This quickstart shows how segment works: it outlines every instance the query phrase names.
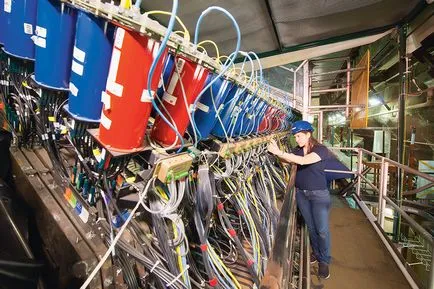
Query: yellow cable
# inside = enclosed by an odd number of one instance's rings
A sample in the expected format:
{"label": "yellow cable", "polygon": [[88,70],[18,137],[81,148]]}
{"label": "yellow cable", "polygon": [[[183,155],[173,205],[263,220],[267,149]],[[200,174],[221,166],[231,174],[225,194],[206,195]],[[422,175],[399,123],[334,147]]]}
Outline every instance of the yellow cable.
{"label": "yellow cable", "polygon": [[215,42],[211,40],[203,40],[205,41],[200,41],[202,42],[198,43],[198,46],[201,45],[208,43],[213,45],[215,47],[216,53],[216,58],[219,59],[220,57],[219,49]]}
{"label": "yellow cable", "polygon": [[[212,246],[208,243],[208,247],[210,254],[209,254],[214,263],[218,262],[220,265],[233,281],[236,286],[238,286],[235,288],[239,288],[241,289],[241,286],[236,278],[232,273],[228,267],[226,266],[215,252]],[[216,268],[222,273],[219,267]]]}
{"label": "yellow cable", "polygon": [[198,50],[200,47],[203,51],[203,53],[204,51],[207,56],[208,54],[207,50],[203,47],[204,46],[199,45],[197,46]]}
{"label": "yellow cable", "polygon": [[[184,31],[184,37],[189,43],[190,39],[190,35],[186,27],[179,17],[175,15],[176,19],[183,29]],[[145,15],[161,14],[162,15],[170,15],[171,17],[172,13],[171,12],[156,10],[152,11],[150,11],[145,13]]]}

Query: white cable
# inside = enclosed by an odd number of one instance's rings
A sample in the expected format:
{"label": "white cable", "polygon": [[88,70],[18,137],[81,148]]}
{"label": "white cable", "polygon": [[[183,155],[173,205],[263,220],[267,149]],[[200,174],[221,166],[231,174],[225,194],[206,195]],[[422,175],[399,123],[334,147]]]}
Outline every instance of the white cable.
{"label": "white cable", "polygon": [[[144,196],[146,196],[146,194],[139,194],[139,200],[136,205],[131,212],[128,218],[114,239],[112,243],[100,261],[86,280],[80,288],[80,289],[84,289],[88,287],[93,278],[94,278],[108,258],[115,247],[118,241],[122,235],[129,223],[132,219],[143,200]],[[146,192],[153,181],[155,179],[153,178],[148,181],[148,182],[144,190]]]}
{"label": "white cable", "polygon": [[170,282],[167,285],[166,283],[166,287],[169,287],[179,280],[189,268],[189,265],[187,265],[185,269]]}

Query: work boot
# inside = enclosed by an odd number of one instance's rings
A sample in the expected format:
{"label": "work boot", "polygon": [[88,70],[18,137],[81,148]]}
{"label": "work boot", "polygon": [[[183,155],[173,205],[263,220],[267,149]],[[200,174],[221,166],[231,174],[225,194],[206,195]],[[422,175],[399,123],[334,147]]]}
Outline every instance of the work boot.
{"label": "work boot", "polygon": [[329,266],[328,264],[320,262],[319,264],[318,275],[320,278],[324,279],[328,279],[330,277]]}
{"label": "work boot", "polygon": [[313,253],[310,255],[310,264],[315,264],[317,261],[317,259]]}

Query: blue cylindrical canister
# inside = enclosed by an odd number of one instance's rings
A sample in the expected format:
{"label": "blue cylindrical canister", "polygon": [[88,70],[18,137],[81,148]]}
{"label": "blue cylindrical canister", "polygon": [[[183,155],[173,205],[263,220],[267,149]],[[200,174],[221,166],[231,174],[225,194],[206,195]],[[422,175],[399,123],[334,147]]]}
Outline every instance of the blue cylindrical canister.
{"label": "blue cylindrical canister", "polygon": [[102,109],[102,101],[105,101],[105,90],[110,63],[113,41],[114,27],[106,21],[85,12],[78,11],[77,17],[75,43],[73,50],[73,62],[72,66],[78,66],[83,67],[79,70],[72,70],[70,79],[69,88],[70,89],[68,110],[75,118],[85,121],[98,122],[100,118]]}
{"label": "blue cylindrical canister", "polygon": [[248,135],[254,133],[253,129],[254,125],[254,120],[255,122],[258,112],[257,113],[258,105],[259,103],[260,105],[260,98],[258,97],[254,97],[250,104],[243,115],[242,121],[239,128],[238,127],[237,133],[238,135],[243,136]]}
{"label": "blue cylindrical canister", "polygon": [[[196,110],[194,114],[194,119],[196,127],[200,134],[201,139],[207,138],[210,134],[217,121],[216,114],[217,111],[223,104],[230,91],[233,84],[229,81],[223,78],[218,78],[212,85],[201,97],[196,106]],[[207,80],[205,85],[207,85],[216,78],[216,75],[210,74]],[[193,134],[193,128],[194,127],[190,126],[189,131]]]}
{"label": "blue cylindrical canister", "polygon": [[3,37],[4,45],[4,50],[10,55],[23,59],[34,60],[35,52],[35,47],[31,37],[33,35],[35,26],[37,9],[36,1],[28,0],[3,0],[3,7],[1,7],[3,15],[2,17],[5,25],[2,24],[0,33],[4,33]]}
{"label": "blue cylindrical canister", "polygon": [[4,0],[0,0],[0,28],[1,26],[0,33],[0,45],[3,45],[4,43],[5,34],[8,28],[6,26],[6,20],[5,16],[6,12],[4,10]]}
{"label": "blue cylindrical canister", "polygon": [[225,138],[224,130],[230,137],[230,131],[229,131],[232,127],[236,116],[240,111],[240,104],[247,94],[246,90],[235,85],[233,85],[229,92],[228,96],[227,96],[220,114],[219,115],[222,123],[219,121],[217,121],[211,133],[211,134],[220,138]]}
{"label": "blue cylindrical canister", "polygon": [[240,108],[239,112],[235,117],[233,125],[230,131],[230,134],[235,137],[236,136],[240,136],[241,132],[241,130],[245,128],[246,123],[245,122],[245,118],[248,113],[251,109],[253,102],[255,98],[252,94],[248,94],[241,104],[240,102]]}
{"label": "blue cylindrical canister", "polygon": [[[35,81],[46,88],[64,90],[69,89],[69,83],[71,68],[76,19],[76,10],[57,0],[38,0],[37,26],[35,32],[34,40],[36,45],[35,54],[36,61],[35,66]],[[83,65],[73,65],[72,70],[83,75]]]}

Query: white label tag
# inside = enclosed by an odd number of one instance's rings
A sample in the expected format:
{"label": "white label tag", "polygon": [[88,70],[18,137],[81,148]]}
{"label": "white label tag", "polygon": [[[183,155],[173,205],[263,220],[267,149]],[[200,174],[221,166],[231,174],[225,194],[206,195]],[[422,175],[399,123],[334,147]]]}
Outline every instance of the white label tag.
{"label": "white label tag", "polygon": [[117,28],[116,33],[115,41],[114,44],[117,48],[121,49],[123,45],[123,42],[125,34],[125,30],[122,28]]}
{"label": "white label tag", "polygon": [[9,85],[9,81],[5,80],[0,80],[0,85],[4,85],[7,86]]}
{"label": "white label tag", "polygon": [[109,110],[111,108],[111,104],[110,95],[108,94],[104,91],[102,91],[101,98],[101,102],[104,104],[104,108],[105,110]]}
{"label": "white label tag", "polygon": [[4,0],[4,11],[8,13],[11,13],[12,7],[12,0]]}
{"label": "white label tag", "polygon": [[110,129],[112,121],[106,116],[105,115],[103,111],[102,110],[101,117],[100,121],[104,128],[108,130]]}
{"label": "white label tag", "polygon": [[47,29],[43,27],[37,26],[36,26],[35,30],[35,34],[40,37],[45,38],[47,37]]}
{"label": "white label tag", "polygon": [[24,33],[26,34],[33,35],[33,27],[32,25],[28,23],[24,23]]}
{"label": "white label tag", "polygon": [[82,64],[80,64],[74,60],[72,62],[72,71],[80,76],[84,75],[83,74],[83,72],[84,68]]}
{"label": "white label tag", "polygon": [[208,113],[209,111],[209,107],[206,105],[199,102],[197,102],[197,105],[196,105],[198,109],[202,110],[203,112]]}
{"label": "white label tag", "polygon": [[141,96],[141,102],[145,102],[146,103],[152,102],[153,96],[155,93],[156,92],[151,90],[151,94],[150,95],[148,89],[144,89]]}
{"label": "white label tag", "polygon": [[79,215],[79,216],[84,223],[87,223],[89,218],[89,214],[87,210],[86,209],[82,207],[81,212]]}
{"label": "white label tag", "polygon": [[73,96],[77,96],[78,94],[78,89],[71,81],[69,84],[69,89],[71,93]]}
{"label": "white label tag", "polygon": [[107,85],[106,89],[110,92],[116,96],[121,97],[122,97],[123,93],[123,86],[117,83],[113,82],[108,82]]}
{"label": "white label tag", "polygon": [[107,80],[106,89],[108,91],[119,97],[121,97],[123,93],[123,86],[117,83],[116,84],[117,73],[120,61],[121,53],[121,51],[115,48],[113,50],[111,59],[109,72]]}
{"label": "white label tag", "polygon": [[175,105],[177,101],[177,97],[174,96],[168,93],[164,93],[163,100],[174,106]]}
{"label": "white label tag", "polygon": [[33,39],[34,42],[36,46],[43,48],[46,48],[46,39],[44,38],[39,37],[35,36]]}
{"label": "white label tag", "polygon": [[77,60],[83,63],[84,63],[86,54],[84,51],[80,49],[75,46],[74,45],[73,53],[73,57]]}

